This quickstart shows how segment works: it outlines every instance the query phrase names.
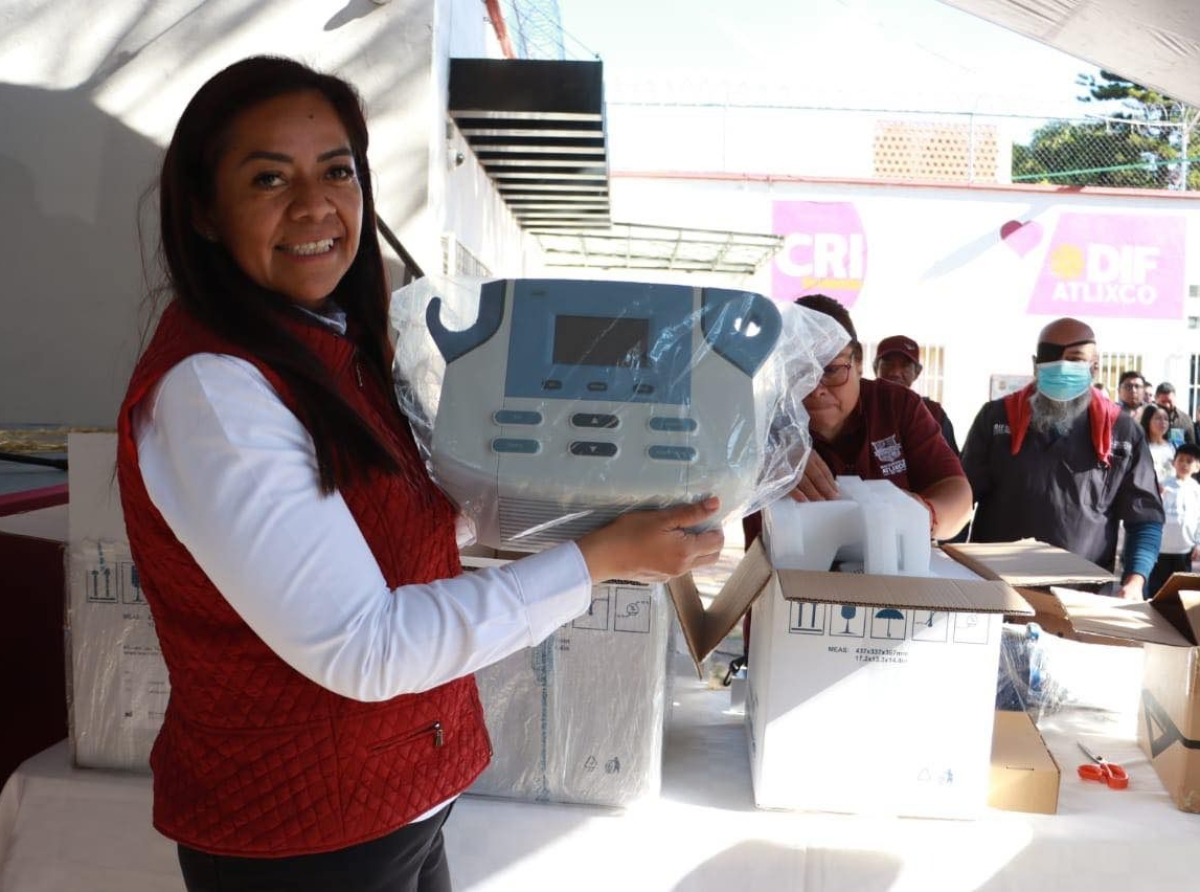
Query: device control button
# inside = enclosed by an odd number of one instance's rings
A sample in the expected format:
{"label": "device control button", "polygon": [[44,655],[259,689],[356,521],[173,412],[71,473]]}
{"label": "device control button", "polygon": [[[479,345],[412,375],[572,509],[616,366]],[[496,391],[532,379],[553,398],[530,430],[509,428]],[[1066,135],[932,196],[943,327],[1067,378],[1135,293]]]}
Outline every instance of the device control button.
{"label": "device control button", "polygon": [[494,438],[491,445],[494,452],[516,454],[537,454],[540,450],[540,444],[537,440],[518,438]]}
{"label": "device control button", "polygon": [[593,392],[604,392],[608,390],[608,383],[601,381],[592,381],[587,383],[587,390]]}
{"label": "device control button", "polygon": [[683,418],[654,416],[649,419],[649,426],[651,430],[665,432],[694,432],[697,428],[697,420],[690,418]]}
{"label": "device control button", "polygon": [[549,391],[554,391],[561,390],[563,386],[562,381],[555,379],[544,379],[542,382],[542,389]]}
{"label": "device control button", "polygon": [[523,410],[498,410],[493,414],[494,421],[501,425],[538,425],[542,423],[543,418],[540,412]]}
{"label": "device control button", "polygon": [[599,428],[610,429],[619,427],[619,419],[616,415],[601,413],[574,413],[571,418],[571,422],[574,426],[584,428]]}
{"label": "device control button", "polygon": [[655,389],[654,385],[645,383],[639,383],[634,385],[634,394],[645,395],[654,393]]}
{"label": "device control button", "polygon": [[689,462],[695,460],[697,453],[695,448],[688,446],[660,445],[649,446],[648,454],[651,459]]}
{"label": "device control button", "polygon": [[569,447],[570,454],[578,456],[605,457],[611,457],[617,455],[617,444],[612,442],[586,441],[573,441]]}

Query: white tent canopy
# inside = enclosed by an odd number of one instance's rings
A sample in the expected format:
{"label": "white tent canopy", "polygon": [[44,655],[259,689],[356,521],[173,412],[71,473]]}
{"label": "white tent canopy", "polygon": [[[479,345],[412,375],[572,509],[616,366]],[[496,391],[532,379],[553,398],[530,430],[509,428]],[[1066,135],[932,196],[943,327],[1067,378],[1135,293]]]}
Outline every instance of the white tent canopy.
{"label": "white tent canopy", "polygon": [[1195,106],[1200,106],[1200,4],[1193,0],[995,0],[945,0],[941,2],[1017,32],[1128,79]]}

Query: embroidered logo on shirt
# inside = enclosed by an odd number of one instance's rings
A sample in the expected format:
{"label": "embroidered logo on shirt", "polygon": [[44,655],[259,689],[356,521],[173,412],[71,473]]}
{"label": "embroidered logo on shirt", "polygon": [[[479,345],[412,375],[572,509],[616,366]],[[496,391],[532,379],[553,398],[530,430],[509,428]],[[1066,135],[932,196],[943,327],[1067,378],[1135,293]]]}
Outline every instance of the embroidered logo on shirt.
{"label": "embroidered logo on shirt", "polygon": [[993,436],[1007,435],[1011,435],[1011,431],[1009,425],[1006,423],[998,422],[993,424]]}
{"label": "embroidered logo on shirt", "polygon": [[881,473],[885,476],[893,476],[905,472],[907,465],[903,456],[902,447],[894,434],[884,439],[870,442],[871,447],[876,459],[880,464]]}
{"label": "embroidered logo on shirt", "polygon": [[1132,442],[1128,440],[1114,440],[1111,445],[1111,455],[1118,456],[1128,456],[1132,455]]}

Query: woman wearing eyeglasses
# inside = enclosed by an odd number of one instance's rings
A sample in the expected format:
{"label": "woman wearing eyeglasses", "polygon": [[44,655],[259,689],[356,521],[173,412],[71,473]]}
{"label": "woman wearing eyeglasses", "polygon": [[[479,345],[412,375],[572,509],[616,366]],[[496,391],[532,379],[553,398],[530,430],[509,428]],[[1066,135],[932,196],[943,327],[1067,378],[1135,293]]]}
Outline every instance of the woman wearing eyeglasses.
{"label": "woman wearing eyeglasses", "polygon": [[[814,449],[791,496],[798,501],[821,501],[838,497],[836,477],[847,475],[872,480],[887,479],[920,500],[929,511],[931,537],[949,540],[964,527],[972,511],[972,493],[959,460],[943,438],[940,428],[916,392],[892,382],[862,379],[862,348],[847,309],[826,295],[809,295],[795,300],[798,305],[831,316],[845,328],[852,341],[826,366],[819,385],[802,401],[808,413]],[[754,514],[743,522],[747,546],[761,531],[761,518]]]}

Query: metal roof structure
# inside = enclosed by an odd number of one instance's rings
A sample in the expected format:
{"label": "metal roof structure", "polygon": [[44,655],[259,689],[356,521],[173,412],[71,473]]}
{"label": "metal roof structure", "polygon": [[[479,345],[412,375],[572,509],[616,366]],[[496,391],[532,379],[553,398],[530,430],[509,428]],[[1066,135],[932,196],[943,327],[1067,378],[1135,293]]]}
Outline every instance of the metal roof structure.
{"label": "metal roof structure", "polygon": [[534,231],[607,229],[610,224],[608,165],[601,62],[512,59],[455,59],[450,60],[449,113],[523,229]]}
{"label": "metal roof structure", "polygon": [[713,272],[750,275],[779,250],[783,237],[776,235],[618,223],[614,223],[609,230],[542,232],[537,235],[549,266],[565,266],[607,269],[645,269]]}

